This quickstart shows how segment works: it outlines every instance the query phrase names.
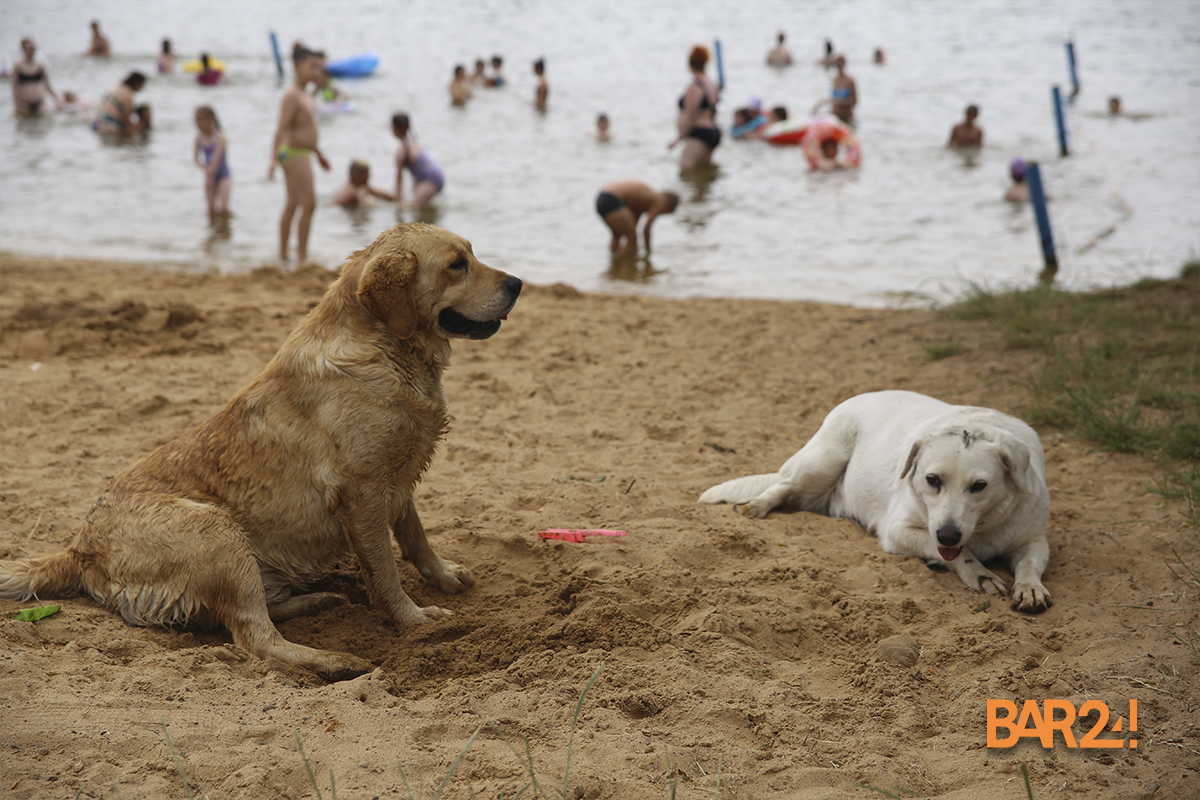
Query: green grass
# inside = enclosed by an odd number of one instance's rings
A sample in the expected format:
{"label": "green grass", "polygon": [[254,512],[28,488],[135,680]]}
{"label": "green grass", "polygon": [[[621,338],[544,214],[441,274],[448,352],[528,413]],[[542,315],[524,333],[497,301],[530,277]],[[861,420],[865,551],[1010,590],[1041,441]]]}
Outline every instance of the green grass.
{"label": "green grass", "polygon": [[1005,349],[1033,351],[1034,364],[1023,383],[1030,396],[1025,418],[1037,427],[1053,427],[1088,440],[1105,450],[1143,455],[1157,462],[1161,475],[1151,489],[1169,499],[1182,501],[1189,524],[1200,532],[1200,420],[1200,262],[1190,262],[1175,280],[1145,280],[1128,287],[1090,293],[1071,293],[1044,287],[998,293],[978,288],[945,312],[954,320],[985,320],[990,343]]}

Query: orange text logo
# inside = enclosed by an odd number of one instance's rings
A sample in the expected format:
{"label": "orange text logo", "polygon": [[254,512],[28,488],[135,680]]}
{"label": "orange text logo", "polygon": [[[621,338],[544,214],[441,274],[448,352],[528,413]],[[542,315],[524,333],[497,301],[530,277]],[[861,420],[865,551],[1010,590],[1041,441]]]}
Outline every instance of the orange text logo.
{"label": "orange text logo", "polygon": [[[1036,700],[1026,700],[1018,715],[1017,703],[1001,699],[988,699],[987,704],[987,747],[1006,748],[1014,746],[1022,738],[1038,738],[1044,748],[1054,747],[1054,732],[1060,732],[1067,748],[1124,748],[1124,738],[1099,738],[1104,733],[1123,733],[1125,718],[1118,715],[1113,727],[1107,728],[1111,713],[1106,704],[1098,700],[1086,701],[1077,711],[1072,703],[1066,700],[1046,699],[1040,708]],[[1076,719],[1087,716],[1096,711],[1098,721],[1076,742],[1072,726]],[[1130,699],[1128,729],[1131,734],[1137,731],[1137,700]],[[1137,739],[1130,738],[1128,745],[1131,749],[1137,748]]]}

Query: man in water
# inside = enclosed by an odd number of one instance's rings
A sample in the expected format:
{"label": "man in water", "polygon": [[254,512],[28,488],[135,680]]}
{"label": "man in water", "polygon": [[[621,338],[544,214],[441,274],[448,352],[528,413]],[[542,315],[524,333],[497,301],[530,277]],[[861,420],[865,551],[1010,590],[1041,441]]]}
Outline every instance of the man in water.
{"label": "man in water", "polygon": [[309,84],[319,82],[325,72],[325,58],[323,53],[297,45],[293,51],[295,78],[284,94],[281,105],[280,116],[272,147],[272,158],[267,177],[272,180],[277,165],[283,168],[286,184],[286,200],[280,223],[280,260],[286,262],[291,225],[297,209],[301,212],[297,228],[297,266],[307,263],[307,247],[311,220],[316,204],[311,156],[315,154],[322,168],[328,172],[330,165],[318,148],[317,112],[315,102],[306,89]]}
{"label": "man in water", "polygon": [[947,148],[978,147],[983,144],[983,130],[976,125],[975,121],[979,114],[978,106],[972,104],[966,108],[964,121],[954,126],[947,144]]}
{"label": "man in water", "polygon": [[770,49],[767,56],[767,65],[774,67],[782,67],[791,65],[793,61],[791,54],[785,44],[785,33],[779,32],[776,46]]}
{"label": "man in water", "polygon": [[648,214],[643,233],[647,255],[651,249],[650,233],[652,224],[659,215],[673,213],[680,198],[673,192],[658,192],[640,181],[627,180],[608,184],[603,187],[596,200],[596,210],[613,233],[610,251],[623,256],[636,256],[638,251],[637,242],[637,224],[643,214]]}

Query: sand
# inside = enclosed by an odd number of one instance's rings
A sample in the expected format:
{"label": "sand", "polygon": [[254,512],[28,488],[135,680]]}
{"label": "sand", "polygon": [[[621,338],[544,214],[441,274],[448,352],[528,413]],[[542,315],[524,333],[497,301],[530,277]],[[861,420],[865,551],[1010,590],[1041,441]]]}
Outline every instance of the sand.
{"label": "sand", "polygon": [[[1178,506],[1146,491],[1154,466],[1138,458],[1103,453],[1052,430],[1042,430],[1052,497],[1048,585],[1055,605],[1041,616],[1023,616],[913,559],[887,555],[856,524],[805,513],[776,513],[761,522],[695,500],[703,489],[733,476],[774,470],[814,432],[830,407],[855,393],[897,387],[1020,414],[1028,355],[992,349],[969,332],[958,355],[930,361],[922,347],[946,340],[949,324],[929,311],[869,310],[794,302],[591,296],[558,286],[528,287],[503,330],[490,341],[458,343],[445,383],[454,422],[416,497],[434,548],[473,569],[479,585],[455,597],[428,588],[401,562],[402,581],[417,602],[454,609],[448,621],[401,630],[369,604],[354,561],[344,562],[323,587],[348,594],[351,605],[281,625],[284,636],[300,643],[355,652],[379,666],[373,673],[341,684],[242,652],[225,633],[135,628],[83,598],[64,599],[61,613],[35,624],[10,620],[7,612],[35,604],[0,601],[0,797],[184,798],[191,791],[215,798],[315,798],[296,734],[328,798],[332,771],[338,798],[407,797],[399,763],[416,797],[431,797],[480,725],[443,798],[510,798],[529,780],[510,743],[530,752],[545,796],[558,797],[566,781],[570,798],[861,798],[882,796],[861,783],[907,798],[1025,798],[1024,763],[1036,798],[1200,797],[1197,665],[1171,636],[1197,624],[1197,601],[1169,571],[1172,551],[1191,537]],[[3,448],[0,464],[0,559],[47,554],[66,545],[111,477],[140,456],[207,418],[260,370],[331,280],[324,269],[231,276],[179,274],[136,265],[35,259],[0,255],[0,390]],[[1034,738],[1007,749],[986,747],[985,703],[989,699],[1101,701],[1126,724],[1114,749],[1045,748]],[[629,535],[569,543],[543,541],[536,533],[550,527],[622,529]],[[1138,700],[1138,730],[1127,730],[1129,700]],[[579,696],[602,663],[576,719]],[[1096,717],[1073,727],[1078,741]]]}

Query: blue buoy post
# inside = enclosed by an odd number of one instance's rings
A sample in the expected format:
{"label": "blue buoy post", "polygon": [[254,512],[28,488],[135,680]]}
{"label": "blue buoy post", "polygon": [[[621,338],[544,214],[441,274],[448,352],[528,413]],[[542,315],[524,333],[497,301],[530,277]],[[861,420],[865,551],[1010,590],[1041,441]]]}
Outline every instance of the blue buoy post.
{"label": "blue buoy post", "polygon": [[275,31],[270,31],[270,38],[273,50],[275,63],[280,81],[284,80],[284,68],[277,37]]}
{"label": "blue buoy post", "polygon": [[715,56],[718,80],[718,89],[723,90],[725,84],[721,43],[718,38],[714,44]]}
{"label": "blue buoy post", "polygon": [[1058,86],[1052,87],[1052,100],[1055,112],[1060,152],[1061,157],[1065,157],[1069,155],[1064,109],[1061,92]]}
{"label": "blue buoy post", "polygon": [[1034,161],[1026,165],[1025,178],[1030,194],[1030,198],[1039,232],[1044,258],[1044,269],[1040,276],[1041,283],[1048,285],[1052,283],[1058,269],[1058,265],[1044,190],[1041,178],[1039,165]]}
{"label": "blue buoy post", "polygon": [[1070,98],[1073,101],[1080,91],[1080,86],[1077,69],[1074,46],[1072,41],[1067,41],[1066,46],[1066,51],[1069,70],[1069,74],[1072,86]]}

